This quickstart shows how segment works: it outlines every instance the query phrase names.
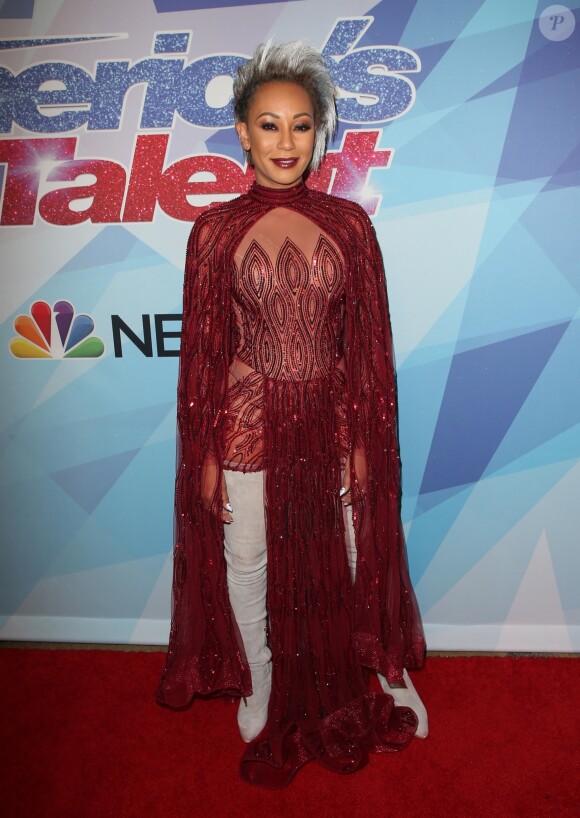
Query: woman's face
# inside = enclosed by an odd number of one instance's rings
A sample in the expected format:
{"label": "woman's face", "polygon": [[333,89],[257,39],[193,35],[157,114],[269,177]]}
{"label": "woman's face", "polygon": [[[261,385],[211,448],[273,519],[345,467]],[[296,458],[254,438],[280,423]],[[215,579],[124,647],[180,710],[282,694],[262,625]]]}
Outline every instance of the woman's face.
{"label": "woman's face", "polygon": [[251,151],[256,180],[259,184],[274,188],[289,188],[299,183],[312,158],[315,136],[313,107],[308,93],[298,84],[285,81],[273,81],[259,86],[249,107],[247,123],[239,122],[236,127],[243,148]]}

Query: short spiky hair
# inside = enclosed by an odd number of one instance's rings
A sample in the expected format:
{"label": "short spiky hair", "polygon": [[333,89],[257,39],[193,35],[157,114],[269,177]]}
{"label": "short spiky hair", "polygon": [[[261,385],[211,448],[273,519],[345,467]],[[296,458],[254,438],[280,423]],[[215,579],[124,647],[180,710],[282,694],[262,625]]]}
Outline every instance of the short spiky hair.
{"label": "short spiky hair", "polygon": [[[273,81],[282,81],[293,82],[304,88],[311,99],[314,111],[315,141],[311,169],[317,170],[325,154],[327,145],[334,134],[336,127],[336,104],[337,90],[321,53],[311,46],[301,41],[294,41],[274,46],[270,41],[258,46],[252,58],[238,68],[238,74],[233,86],[235,119],[239,122],[247,122],[248,110],[254,95],[260,85]],[[245,151],[248,161],[252,161],[249,152]]]}

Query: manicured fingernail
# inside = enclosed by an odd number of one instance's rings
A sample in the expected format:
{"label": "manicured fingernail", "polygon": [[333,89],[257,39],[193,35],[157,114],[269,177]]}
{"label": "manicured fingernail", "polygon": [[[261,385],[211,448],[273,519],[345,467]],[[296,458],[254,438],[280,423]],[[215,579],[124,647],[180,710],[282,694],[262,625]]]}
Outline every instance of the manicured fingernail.
{"label": "manicured fingernail", "polygon": [[348,489],[344,487],[342,487],[339,494],[341,498],[345,493],[346,493]]}
{"label": "manicured fingernail", "polygon": [[224,508],[230,512],[233,512],[233,508],[231,504],[231,503],[228,502],[224,507],[226,507]]}

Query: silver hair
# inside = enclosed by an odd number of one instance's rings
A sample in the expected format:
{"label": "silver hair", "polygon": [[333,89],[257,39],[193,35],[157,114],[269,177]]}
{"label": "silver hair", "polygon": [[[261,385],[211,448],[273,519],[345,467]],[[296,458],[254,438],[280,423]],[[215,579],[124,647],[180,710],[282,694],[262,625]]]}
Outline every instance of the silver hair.
{"label": "silver hair", "polygon": [[[269,41],[258,46],[252,58],[238,68],[238,73],[233,85],[235,121],[247,123],[248,111],[254,95],[261,84],[274,81],[286,81],[298,84],[307,92],[313,105],[315,134],[314,148],[310,169],[317,170],[325,154],[328,142],[332,139],[336,129],[336,107],[337,89],[332,79],[322,54],[313,47],[301,41],[293,41],[278,45],[274,45]],[[244,151],[250,165],[252,161],[250,151]]]}

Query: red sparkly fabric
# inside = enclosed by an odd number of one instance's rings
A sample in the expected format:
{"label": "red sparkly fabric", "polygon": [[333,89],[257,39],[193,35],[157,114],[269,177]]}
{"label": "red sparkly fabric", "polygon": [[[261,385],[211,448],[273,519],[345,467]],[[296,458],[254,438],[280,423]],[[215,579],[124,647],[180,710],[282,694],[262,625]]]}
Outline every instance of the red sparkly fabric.
{"label": "red sparkly fabric", "polygon": [[[196,695],[250,695],[251,679],[241,637],[228,598],[221,515],[222,469],[265,471],[264,496],[268,558],[268,624],[273,670],[268,722],[259,737],[246,747],[240,771],[249,782],[270,787],[284,787],[303,764],[314,759],[338,772],[353,772],[365,764],[369,753],[399,750],[411,741],[418,721],[410,709],[394,706],[391,696],[368,692],[368,668],[380,671],[391,684],[403,684],[402,668],[420,668],[424,662],[425,642],[419,611],[409,576],[400,512],[400,466],[396,412],[397,397],[388,303],[381,254],[371,222],[361,206],[299,185],[282,191],[254,184],[247,194],[200,215],[190,235],[186,262],[177,413],[178,433],[172,626],[166,663],[157,695],[158,703],[185,708]],[[349,465],[357,556],[356,580],[353,585],[347,560],[340,490],[344,465]]]}

